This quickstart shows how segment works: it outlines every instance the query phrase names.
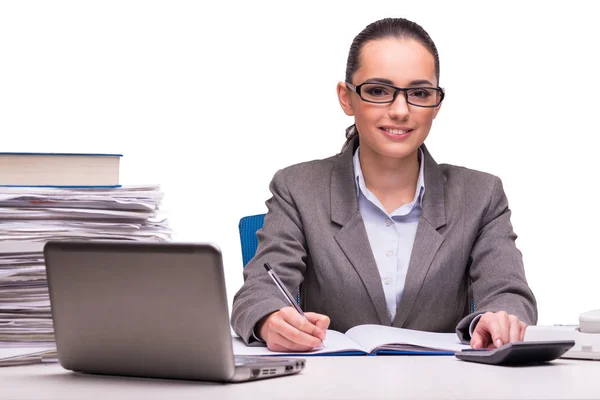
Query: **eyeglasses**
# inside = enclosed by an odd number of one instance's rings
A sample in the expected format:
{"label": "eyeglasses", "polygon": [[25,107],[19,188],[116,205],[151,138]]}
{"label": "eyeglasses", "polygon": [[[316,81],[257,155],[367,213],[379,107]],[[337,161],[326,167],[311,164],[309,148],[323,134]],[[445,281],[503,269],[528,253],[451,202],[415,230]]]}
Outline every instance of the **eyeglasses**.
{"label": "eyeglasses", "polygon": [[440,88],[427,87],[401,88],[386,84],[366,82],[356,86],[350,83],[346,82],[346,86],[358,94],[363,101],[372,103],[381,104],[390,103],[394,102],[399,92],[403,92],[407,103],[415,106],[432,108],[438,106],[444,98],[444,91]]}

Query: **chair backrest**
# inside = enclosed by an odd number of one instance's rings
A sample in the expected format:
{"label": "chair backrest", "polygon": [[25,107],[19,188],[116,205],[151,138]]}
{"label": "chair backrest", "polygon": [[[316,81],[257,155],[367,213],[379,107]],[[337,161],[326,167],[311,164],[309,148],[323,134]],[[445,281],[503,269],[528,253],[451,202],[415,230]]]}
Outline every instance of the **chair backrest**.
{"label": "chair backrest", "polygon": [[242,251],[243,265],[245,267],[255,254],[258,244],[258,240],[256,235],[256,231],[263,227],[265,214],[259,214],[257,215],[246,216],[241,218],[238,226],[239,230]]}
{"label": "chair backrest", "polygon": [[[238,226],[239,230],[242,251],[243,265],[245,267],[255,254],[258,244],[258,240],[256,235],[256,231],[263,227],[265,214],[259,214],[257,215],[246,216],[241,218]],[[473,299],[471,299],[471,313],[475,312],[475,303]],[[297,301],[300,305],[300,296],[298,292],[297,297]]]}
{"label": "chair backrest", "polygon": [[[239,230],[242,251],[243,265],[245,267],[255,254],[258,244],[258,240],[256,234],[257,231],[263,227],[265,214],[259,214],[257,215],[246,216],[241,218],[238,226]],[[300,290],[298,289],[296,296],[296,302],[300,305]]]}

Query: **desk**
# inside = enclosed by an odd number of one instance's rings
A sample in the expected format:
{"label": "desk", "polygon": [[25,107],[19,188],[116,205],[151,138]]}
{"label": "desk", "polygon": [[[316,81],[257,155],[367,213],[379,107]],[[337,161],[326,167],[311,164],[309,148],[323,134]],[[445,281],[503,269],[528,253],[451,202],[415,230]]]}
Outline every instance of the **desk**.
{"label": "desk", "polygon": [[594,399],[600,399],[600,362],[559,359],[547,365],[528,367],[498,367],[464,362],[449,356],[408,356],[370,357],[308,357],[306,369],[300,375],[236,384],[225,384],[184,381],[98,376],[72,373],[55,364],[36,365],[0,368],[0,399],[139,399],[238,399],[242,400],[255,399],[420,399]]}

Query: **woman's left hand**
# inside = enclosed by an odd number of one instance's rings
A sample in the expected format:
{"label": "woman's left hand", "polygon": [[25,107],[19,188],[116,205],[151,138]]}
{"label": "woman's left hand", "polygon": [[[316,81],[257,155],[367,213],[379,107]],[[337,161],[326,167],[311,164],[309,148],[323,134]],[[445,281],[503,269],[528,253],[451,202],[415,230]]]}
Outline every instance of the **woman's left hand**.
{"label": "woman's left hand", "polygon": [[507,314],[505,311],[494,312],[487,312],[481,316],[473,332],[470,344],[472,348],[495,347],[499,347],[507,343],[515,341],[523,341],[527,325],[516,316]]}

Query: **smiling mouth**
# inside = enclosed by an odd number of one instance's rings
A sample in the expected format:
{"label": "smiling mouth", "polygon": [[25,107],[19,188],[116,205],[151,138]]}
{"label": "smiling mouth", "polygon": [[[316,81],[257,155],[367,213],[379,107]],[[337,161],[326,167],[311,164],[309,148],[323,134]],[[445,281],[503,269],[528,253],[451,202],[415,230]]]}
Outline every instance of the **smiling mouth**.
{"label": "smiling mouth", "polygon": [[391,135],[397,136],[401,136],[411,132],[414,130],[412,129],[406,129],[386,128],[379,128],[382,130]]}

